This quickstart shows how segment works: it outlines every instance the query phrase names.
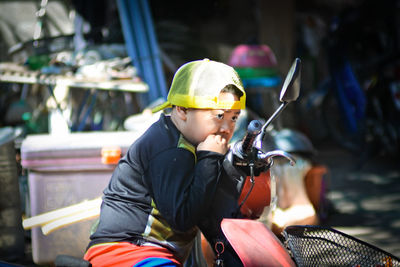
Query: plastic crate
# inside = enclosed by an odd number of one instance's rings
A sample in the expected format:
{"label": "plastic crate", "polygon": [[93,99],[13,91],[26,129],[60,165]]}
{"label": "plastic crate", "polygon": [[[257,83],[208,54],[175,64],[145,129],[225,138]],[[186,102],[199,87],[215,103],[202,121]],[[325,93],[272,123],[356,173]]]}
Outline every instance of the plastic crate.
{"label": "plastic crate", "polygon": [[0,259],[7,260],[13,260],[24,257],[24,233],[21,222],[22,213],[19,189],[18,172],[16,157],[16,152],[14,140],[16,136],[16,133],[14,129],[10,127],[0,128]]}

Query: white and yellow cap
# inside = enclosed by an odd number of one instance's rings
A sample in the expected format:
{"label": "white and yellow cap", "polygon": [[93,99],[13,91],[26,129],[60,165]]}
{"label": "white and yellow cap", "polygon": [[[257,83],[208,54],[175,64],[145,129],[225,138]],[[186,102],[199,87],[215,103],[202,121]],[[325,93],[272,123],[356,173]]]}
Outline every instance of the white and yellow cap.
{"label": "white and yellow cap", "polygon": [[[159,111],[163,109],[172,107],[173,105],[188,108],[211,109],[245,109],[246,95],[241,81],[236,71],[231,67],[225,64],[207,59],[203,59],[186,63],[179,68],[175,74],[172,83],[166,102],[154,108],[152,111],[155,112]],[[218,97],[222,89],[228,85],[233,85],[239,89],[243,94],[238,101],[219,101]]]}

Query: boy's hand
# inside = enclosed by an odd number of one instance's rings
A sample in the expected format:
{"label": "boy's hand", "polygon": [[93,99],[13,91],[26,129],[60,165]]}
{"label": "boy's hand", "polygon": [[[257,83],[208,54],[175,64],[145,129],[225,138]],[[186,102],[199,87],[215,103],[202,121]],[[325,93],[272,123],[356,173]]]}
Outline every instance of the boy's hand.
{"label": "boy's hand", "polygon": [[203,150],[216,152],[218,153],[225,154],[228,150],[228,145],[226,139],[222,137],[219,135],[215,135],[211,134],[202,142],[198,144],[197,149],[199,151]]}

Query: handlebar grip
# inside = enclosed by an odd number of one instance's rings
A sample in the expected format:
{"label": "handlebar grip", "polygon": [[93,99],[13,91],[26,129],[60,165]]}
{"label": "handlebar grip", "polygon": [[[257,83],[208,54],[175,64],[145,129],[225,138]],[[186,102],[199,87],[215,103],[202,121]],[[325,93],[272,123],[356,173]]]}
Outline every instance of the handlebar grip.
{"label": "handlebar grip", "polygon": [[249,124],[247,130],[247,132],[244,138],[243,139],[241,148],[241,152],[245,154],[249,153],[251,149],[256,136],[260,133],[262,126],[261,122],[257,120],[252,120]]}

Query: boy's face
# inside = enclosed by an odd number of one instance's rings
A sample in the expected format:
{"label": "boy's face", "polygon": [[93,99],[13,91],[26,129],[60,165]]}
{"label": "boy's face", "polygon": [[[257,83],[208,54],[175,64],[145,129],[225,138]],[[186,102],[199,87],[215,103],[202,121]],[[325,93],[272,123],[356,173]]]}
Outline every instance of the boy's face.
{"label": "boy's face", "polygon": [[[240,109],[221,109],[217,110],[209,109],[187,109],[185,128],[183,133],[186,139],[194,145],[198,146],[197,145],[205,140],[207,136],[212,134],[219,135],[223,138],[228,142],[231,139],[234,132],[236,122],[240,114]],[[221,93],[219,96],[219,100],[226,101],[239,101],[238,97],[231,93]]]}

